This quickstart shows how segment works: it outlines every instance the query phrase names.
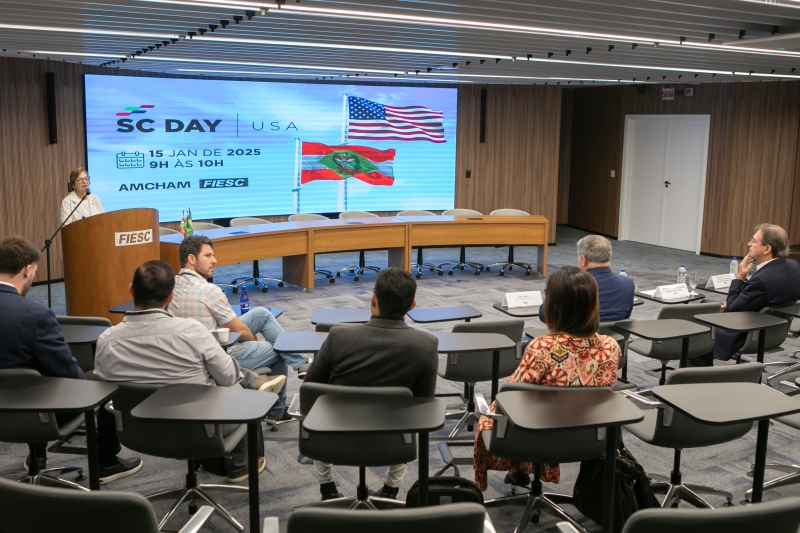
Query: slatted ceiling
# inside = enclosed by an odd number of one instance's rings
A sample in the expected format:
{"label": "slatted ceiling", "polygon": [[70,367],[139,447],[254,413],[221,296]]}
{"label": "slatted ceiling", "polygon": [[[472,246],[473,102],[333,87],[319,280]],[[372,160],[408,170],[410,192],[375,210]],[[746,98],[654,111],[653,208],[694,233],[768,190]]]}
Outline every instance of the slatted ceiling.
{"label": "slatted ceiling", "polygon": [[[535,83],[522,78],[470,78],[463,75],[583,78],[599,80],[646,80],[659,83],[664,75],[673,83],[678,80],[704,83],[747,79],[737,77],[653,70],[641,68],[646,65],[675,68],[768,73],[789,74],[792,68],[800,68],[800,58],[683,47],[640,45],[633,51],[629,42],[579,38],[569,35],[544,35],[442,24],[407,23],[394,20],[379,20],[369,14],[384,13],[587,32],[621,35],[652,40],[676,40],[683,35],[691,42],[704,43],[713,32],[714,43],[743,42],[769,36],[776,25],[782,34],[800,30],[800,8],[787,0],[775,1],[705,0],[685,4],[654,0],[461,0],[447,4],[429,1],[377,0],[334,1],[302,0],[279,9],[269,2],[262,3],[270,12],[235,24],[232,16],[245,14],[234,7],[181,5],[137,0],[95,2],[68,0],[22,2],[18,0],[0,3],[0,23],[176,35],[185,35],[225,19],[231,24],[205,36],[245,39],[259,39],[422,49],[442,52],[428,55],[393,51],[344,50],[269,44],[215,42],[200,36],[145,53],[139,58],[113,64],[119,68],[156,72],[177,72],[181,69],[244,70],[231,61],[260,62],[328,66],[343,69],[329,72],[305,68],[295,69],[298,79],[307,79],[308,75],[335,76],[348,74],[346,67],[410,72],[459,64],[455,73],[473,83]],[[34,51],[129,55],[165,39],[157,36],[127,36],[13,29],[1,29],[0,44],[6,55]],[[498,65],[490,58],[481,66],[479,60],[456,56],[451,52],[541,58],[552,52],[556,60],[601,62],[601,66],[502,60]],[[335,17],[290,11],[295,7],[364,11],[368,15]],[[53,54],[52,58],[101,66],[112,58]],[[212,61],[207,63],[146,60],[150,57],[164,59],[182,58]],[[400,76],[407,81],[437,76]],[[630,65],[630,69],[606,65],[610,63]],[[745,40],[738,40],[741,29],[746,30]],[[266,77],[277,68],[263,68]],[[256,65],[248,71],[263,70]]]}

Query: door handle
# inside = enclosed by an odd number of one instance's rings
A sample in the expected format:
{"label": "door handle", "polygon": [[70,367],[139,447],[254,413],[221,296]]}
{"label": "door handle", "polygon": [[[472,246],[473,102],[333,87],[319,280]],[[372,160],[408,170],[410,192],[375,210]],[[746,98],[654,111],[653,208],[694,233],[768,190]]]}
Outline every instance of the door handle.
{"label": "door handle", "polygon": [[665,188],[668,188],[671,183],[672,182],[666,181],[663,183],[665,184]]}

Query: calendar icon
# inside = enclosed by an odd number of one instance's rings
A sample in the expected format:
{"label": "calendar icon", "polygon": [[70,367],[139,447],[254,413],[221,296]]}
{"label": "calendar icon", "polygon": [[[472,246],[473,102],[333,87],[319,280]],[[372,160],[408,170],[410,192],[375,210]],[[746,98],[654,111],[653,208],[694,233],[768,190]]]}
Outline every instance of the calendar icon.
{"label": "calendar icon", "polygon": [[121,169],[140,168],[144,168],[144,154],[137,151],[133,153],[129,153],[123,152],[116,154],[116,158],[117,168]]}

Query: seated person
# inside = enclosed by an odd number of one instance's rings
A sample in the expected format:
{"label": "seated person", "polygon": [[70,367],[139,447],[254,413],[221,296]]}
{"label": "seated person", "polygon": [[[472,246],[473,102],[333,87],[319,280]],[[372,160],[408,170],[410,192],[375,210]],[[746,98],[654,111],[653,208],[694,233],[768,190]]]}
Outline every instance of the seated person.
{"label": "seated person", "polygon": [[[431,334],[409,327],[404,320],[405,314],[415,307],[416,281],[410,273],[402,269],[391,267],[380,271],[377,277],[371,303],[372,318],[365,324],[334,326],[311,365],[304,381],[350,386],[400,386],[409,388],[416,397],[434,397],[438,365],[438,339]],[[341,497],[333,480],[332,465],[314,461],[323,500]],[[389,466],[383,489],[372,494],[395,499],[407,468],[406,464]]]}
{"label": "seated person", "polygon": [[[552,386],[573,386],[578,387],[611,386],[615,381],[620,352],[619,345],[611,338],[597,333],[599,325],[599,306],[597,285],[593,277],[581,269],[567,266],[560,269],[548,278],[544,306],[546,323],[551,333],[533,339],[529,344],[517,369],[507,382],[531,383]],[[481,435],[483,431],[491,431],[494,422],[489,417],[481,416],[475,436],[474,455],[475,481],[483,492],[487,489],[487,470],[509,471],[504,481],[519,486],[528,486],[533,467],[531,463],[517,462],[490,454],[486,449]],[[558,483],[560,476],[559,464],[541,464],[541,481]],[[490,408],[494,412],[495,406],[494,402]]]}
{"label": "seated person", "polygon": [[[731,282],[723,312],[753,311],[757,312],[766,307],[778,307],[793,304],[800,298],[800,266],[796,261],[788,259],[789,245],[787,233],[779,226],[768,224],[759,224],[749,243],[749,252],[742,260],[736,278]],[[721,360],[729,360],[745,345],[747,333],[738,333],[716,328],[713,351],[690,359],[691,366],[711,366],[714,358]],[[754,263],[758,263],[755,272],[748,281],[746,276]]]}
{"label": "seated person", "polygon": [[[216,263],[212,241],[206,236],[191,236],[182,241],[179,251],[181,269],[175,281],[174,298],[167,309],[174,317],[193,318],[209,330],[213,331],[221,327],[239,333],[242,350],[235,352],[234,356],[242,367],[249,369],[269,367],[274,374],[287,375],[287,365],[298,371],[298,377],[303,378],[310,358],[305,355],[296,353],[276,353],[273,349],[273,344],[283,329],[269,310],[256,306],[238,319],[221,288],[207,281],[213,274]],[[270,414],[270,419],[277,424],[296,420],[287,414],[285,386],[279,393],[279,400]],[[265,340],[260,342],[255,336],[260,332]]]}
{"label": "seated person", "polygon": [[[577,242],[578,267],[589,273],[596,281],[599,292],[599,306],[600,322],[616,321],[630,318],[633,306],[635,287],[633,280],[625,276],[621,276],[613,273],[610,268],[612,253],[612,248],[609,240],[599,235],[587,235]],[[544,323],[544,304],[539,308],[539,318]]]}
{"label": "seated person", "polygon": [[[83,379],[83,374],[63,337],[61,329],[52,310],[25,297],[31,286],[38,267],[40,252],[33,244],[21,237],[11,236],[0,241],[0,369],[32,369],[38,371],[42,376]],[[98,410],[98,425],[99,477],[101,485],[135,473],[142,468],[142,460],[138,458],[123,459],[116,456],[121,450],[116,432],[114,417],[102,410]],[[46,443],[36,443],[28,445],[37,456],[40,470],[46,468]],[[56,418],[60,424],[72,420],[78,413],[57,413]],[[26,470],[30,462],[30,455],[25,462]]]}
{"label": "seated person", "polygon": [[[95,375],[104,381],[149,384],[174,384],[183,383],[230,387],[239,384],[245,388],[273,391],[283,387],[286,376],[258,376],[251,371],[241,368],[236,360],[225,352],[213,335],[195,320],[173,317],[165,309],[172,300],[175,281],[174,269],[167,263],[155,260],[146,262],[135,271],[130,289],[134,302],[134,311],[126,314],[121,323],[104,332],[98,339],[95,363]],[[247,439],[243,438],[225,461],[228,482],[236,483],[247,479]],[[259,438],[258,472],[262,472],[266,465],[263,446],[263,438]],[[238,424],[222,425],[222,431],[226,435],[234,431]]]}

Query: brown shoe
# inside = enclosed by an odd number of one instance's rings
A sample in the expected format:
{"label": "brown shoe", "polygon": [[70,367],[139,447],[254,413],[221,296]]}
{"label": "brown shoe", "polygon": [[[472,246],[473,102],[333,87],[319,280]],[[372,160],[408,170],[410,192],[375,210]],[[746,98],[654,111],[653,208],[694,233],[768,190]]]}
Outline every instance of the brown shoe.
{"label": "brown shoe", "polygon": [[273,376],[269,375],[261,375],[263,376],[258,376],[257,389],[259,391],[271,392],[277,394],[285,384],[286,380],[286,376],[282,375]]}
{"label": "brown shoe", "polygon": [[[246,480],[249,478],[249,474],[246,471],[243,475],[236,477],[232,477],[228,476],[226,479],[227,482],[232,483],[238,483]],[[266,457],[260,457],[257,464],[258,466],[257,472],[260,473],[264,471],[266,466]]]}

